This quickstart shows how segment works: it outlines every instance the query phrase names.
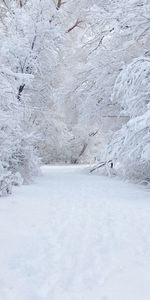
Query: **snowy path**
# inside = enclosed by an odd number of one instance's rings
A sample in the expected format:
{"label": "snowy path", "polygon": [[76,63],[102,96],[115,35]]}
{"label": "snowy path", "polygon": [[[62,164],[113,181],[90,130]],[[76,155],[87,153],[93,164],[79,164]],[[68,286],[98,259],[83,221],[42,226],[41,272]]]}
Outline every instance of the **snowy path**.
{"label": "snowy path", "polygon": [[132,184],[124,183],[118,180],[95,176],[91,176],[83,172],[81,167],[43,167],[44,176],[37,179],[33,185],[17,188],[12,196],[0,199],[0,300],[150,300],[150,192]]}

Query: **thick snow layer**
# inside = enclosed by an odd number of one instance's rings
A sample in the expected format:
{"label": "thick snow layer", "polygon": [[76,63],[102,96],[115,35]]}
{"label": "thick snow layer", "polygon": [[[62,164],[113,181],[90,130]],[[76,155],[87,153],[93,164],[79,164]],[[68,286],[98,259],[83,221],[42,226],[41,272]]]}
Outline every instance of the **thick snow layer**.
{"label": "thick snow layer", "polygon": [[82,167],[43,167],[43,177],[38,178],[34,185],[17,188],[12,196],[0,199],[0,300],[150,300],[150,193],[147,189],[113,179],[86,174]]}

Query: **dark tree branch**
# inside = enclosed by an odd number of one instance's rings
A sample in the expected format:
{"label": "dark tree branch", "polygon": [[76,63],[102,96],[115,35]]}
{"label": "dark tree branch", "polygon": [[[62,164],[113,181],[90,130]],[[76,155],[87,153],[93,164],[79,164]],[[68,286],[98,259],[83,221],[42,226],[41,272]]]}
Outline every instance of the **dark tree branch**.
{"label": "dark tree branch", "polygon": [[33,51],[37,37],[36,35],[35,35],[32,42],[31,48]]}
{"label": "dark tree branch", "polygon": [[71,32],[74,28],[79,27],[79,24],[83,23],[82,22],[82,21],[77,19],[77,20],[73,26],[69,28],[66,32],[67,33]]}
{"label": "dark tree branch", "polygon": [[88,135],[91,137],[95,136],[98,132],[99,130],[94,131],[96,132],[92,132]]}
{"label": "dark tree branch", "polygon": [[23,91],[25,87],[25,84],[23,84],[19,86],[19,88],[17,98],[19,101],[20,103],[21,101],[21,96]]}
{"label": "dark tree branch", "polygon": [[5,6],[9,9],[9,7],[6,2],[5,0],[2,0]]}
{"label": "dark tree branch", "polygon": [[84,147],[82,148],[80,153],[79,154],[78,158],[74,159],[73,162],[75,164],[77,164],[79,159],[84,153],[88,145],[88,143],[86,143],[82,146]]}
{"label": "dark tree branch", "polygon": [[19,0],[19,4],[22,9],[23,5],[22,0]]}
{"label": "dark tree branch", "polygon": [[67,2],[62,2],[62,0],[58,0],[56,8],[58,11],[62,5],[66,3]]}
{"label": "dark tree branch", "polygon": [[88,54],[90,55],[99,48],[102,43],[103,40],[105,36],[102,36],[102,37],[99,42],[98,45]]}

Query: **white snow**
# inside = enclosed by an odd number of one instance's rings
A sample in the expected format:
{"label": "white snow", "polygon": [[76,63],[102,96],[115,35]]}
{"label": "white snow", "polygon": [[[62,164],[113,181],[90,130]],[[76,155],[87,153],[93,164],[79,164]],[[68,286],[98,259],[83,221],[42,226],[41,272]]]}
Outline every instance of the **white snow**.
{"label": "white snow", "polygon": [[43,167],[43,176],[38,178],[34,184],[15,189],[14,195],[0,199],[0,300],[150,300],[150,192],[144,188],[114,179],[93,175],[89,175],[84,171],[84,167]]}

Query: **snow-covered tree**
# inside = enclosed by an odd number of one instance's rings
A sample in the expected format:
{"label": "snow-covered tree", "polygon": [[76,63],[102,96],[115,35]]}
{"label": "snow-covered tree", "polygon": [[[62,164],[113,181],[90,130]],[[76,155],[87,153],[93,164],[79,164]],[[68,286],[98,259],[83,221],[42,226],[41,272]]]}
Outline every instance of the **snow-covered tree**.
{"label": "snow-covered tree", "polygon": [[114,163],[114,167],[119,175],[143,181],[150,181],[150,59],[142,57],[137,59],[136,59],[130,64],[125,67],[119,75],[116,81],[113,92],[112,97],[112,101],[118,101],[121,105],[123,110],[122,114],[128,114],[130,119],[120,130],[115,133],[113,139],[110,144],[108,150],[109,155],[109,159],[113,159]]}
{"label": "snow-covered tree", "polygon": [[143,1],[81,1],[83,3],[70,1],[63,7],[70,12],[72,26],[78,19],[78,23],[69,33],[72,40],[72,50],[64,57],[65,73],[63,83],[60,92],[62,100],[62,107],[65,111],[67,118],[68,125],[73,130],[75,138],[80,142],[84,141],[83,145],[88,144],[82,156],[80,161],[90,161],[96,157],[102,160],[105,147],[114,132],[120,128],[128,121],[129,117],[128,113],[124,114],[121,113],[122,107],[121,101],[111,101],[113,89],[117,77],[126,64],[130,63],[134,58],[144,56],[149,58],[149,37],[150,33],[149,22],[149,13],[150,5],[148,0]]}

